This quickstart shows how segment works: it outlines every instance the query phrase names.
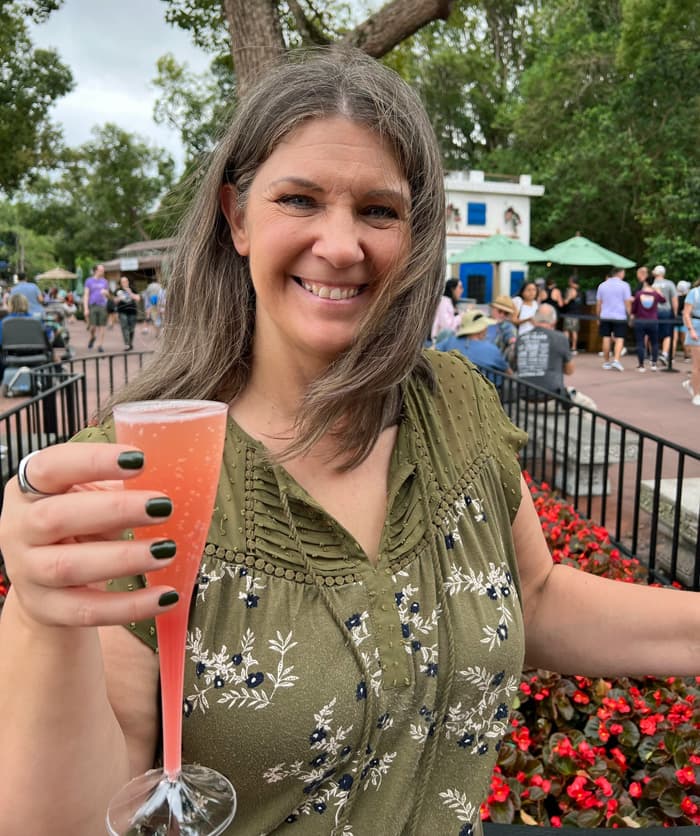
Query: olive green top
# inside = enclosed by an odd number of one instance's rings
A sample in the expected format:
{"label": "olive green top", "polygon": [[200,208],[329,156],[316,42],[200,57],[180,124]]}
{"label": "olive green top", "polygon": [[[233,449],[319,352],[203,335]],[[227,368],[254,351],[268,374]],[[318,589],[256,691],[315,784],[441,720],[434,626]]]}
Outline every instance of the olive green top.
{"label": "olive green top", "polygon": [[[302,834],[306,836],[431,833],[467,836],[481,832],[479,815],[518,684],[524,652],[523,627],[511,524],[520,503],[518,451],[526,436],[505,417],[493,387],[460,354],[427,352],[438,379],[436,392],[411,380],[405,385],[402,417],[388,478],[388,509],[376,568],[350,534],[293,480],[282,466],[268,464],[263,445],[229,422],[217,501],[191,613],[186,652],[183,759],[209,764],[228,776],[238,792],[238,813],[227,834]],[[129,625],[145,641],[156,646],[151,625]],[[81,432],[77,440],[106,440],[102,429]],[[113,582],[113,588],[140,582],[135,578]]]}

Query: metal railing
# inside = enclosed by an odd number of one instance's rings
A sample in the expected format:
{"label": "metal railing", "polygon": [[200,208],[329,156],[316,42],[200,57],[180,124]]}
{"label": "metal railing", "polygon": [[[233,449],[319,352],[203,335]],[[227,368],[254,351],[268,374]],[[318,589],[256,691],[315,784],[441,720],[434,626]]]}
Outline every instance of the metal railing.
{"label": "metal railing", "polygon": [[489,370],[488,375],[495,380],[505,411],[516,425],[528,432],[529,442],[521,454],[521,465],[537,483],[546,483],[575,508],[578,513],[608,530],[613,542],[625,556],[635,557],[648,568],[650,579],[665,582],[676,581],[689,588],[700,589],[700,543],[699,520],[700,453],[565,398],[557,396],[516,376],[508,377]]}
{"label": "metal railing", "polygon": [[0,414],[0,484],[2,488],[16,472],[21,458],[29,452],[54,444],[66,441],[87,425],[112,394],[128,382],[142,367],[152,352],[121,352],[64,361],[60,364],[54,363],[41,366],[30,371],[33,382],[32,390],[37,392],[35,396],[23,400],[16,406]]}

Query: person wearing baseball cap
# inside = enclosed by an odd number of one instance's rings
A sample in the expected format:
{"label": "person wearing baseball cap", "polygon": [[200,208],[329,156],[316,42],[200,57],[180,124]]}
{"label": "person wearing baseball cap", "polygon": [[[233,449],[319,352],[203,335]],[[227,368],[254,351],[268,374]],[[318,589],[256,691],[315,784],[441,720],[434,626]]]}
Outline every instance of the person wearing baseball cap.
{"label": "person wearing baseball cap", "polygon": [[670,280],[666,278],[666,269],[664,265],[659,264],[652,269],[653,281],[652,287],[664,297],[664,304],[659,304],[657,312],[659,323],[659,340],[661,348],[659,356],[659,362],[668,366],[671,342],[674,326],[672,321],[678,316],[678,294],[675,284]]}
{"label": "person wearing baseball cap", "polygon": [[[511,370],[502,354],[494,344],[486,340],[487,327],[497,324],[497,320],[485,315],[480,309],[472,309],[463,314],[455,335],[451,336],[437,346],[441,351],[457,350],[483,371],[486,377],[494,384],[500,385],[502,374],[511,374]],[[501,375],[493,374],[493,371],[501,372]]]}

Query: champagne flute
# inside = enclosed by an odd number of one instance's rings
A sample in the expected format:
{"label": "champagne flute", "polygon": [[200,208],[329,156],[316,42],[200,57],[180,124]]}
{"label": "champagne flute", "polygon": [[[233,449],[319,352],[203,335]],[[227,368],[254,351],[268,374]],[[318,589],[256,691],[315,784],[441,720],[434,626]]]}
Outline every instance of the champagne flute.
{"label": "champagne flute", "polygon": [[168,567],[146,575],[149,583],[173,585],[181,597],[177,605],[156,618],[159,653],[163,727],[163,769],[154,769],[130,781],[110,802],[106,820],[108,832],[116,836],[219,836],[235,816],[236,796],[232,784],[215,770],[201,765],[181,765],[183,683],[186,633],[190,603],[216,496],[226,428],[227,406],[220,402],[187,400],[155,400],[120,404],[113,409],[117,442],[135,446],[144,452],[145,464],[141,474],[125,482],[126,488],[163,491],[173,502],[173,512],[164,522],[136,528],[134,532],[137,539],[170,538],[177,543],[177,554]]}

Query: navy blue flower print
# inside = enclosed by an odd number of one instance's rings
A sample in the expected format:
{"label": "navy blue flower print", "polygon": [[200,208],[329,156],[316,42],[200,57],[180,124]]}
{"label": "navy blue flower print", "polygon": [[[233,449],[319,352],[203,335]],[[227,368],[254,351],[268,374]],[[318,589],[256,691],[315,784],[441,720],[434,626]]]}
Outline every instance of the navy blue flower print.
{"label": "navy blue flower print", "polygon": [[234,665],[238,666],[242,664],[243,660],[242,654],[238,653],[239,654],[234,654],[232,657],[232,661]]}
{"label": "navy blue flower print", "polygon": [[419,612],[420,610],[420,603],[415,601],[411,603],[410,608],[410,612],[415,614]]}
{"label": "navy blue flower print", "polygon": [[362,681],[357,685],[356,694],[356,698],[358,701],[366,699],[367,695],[366,682]]}
{"label": "navy blue flower print", "polygon": [[505,676],[505,672],[500,670],[493,678],[491,682],[491,687],[498,687],[502,683]]}
{"label": "navy blue flower print", "polygon": [[466,732],[458,742],[458,745],[462,748],[467,748],[473,744],[475,739],[473,734]]}
{"label": "navy blue flower print", "polygon": [[408,639],[410,635],[410,628],[409,624],[405,623],[402,623],[401,626],[402,634],[403,638]]}
{"label": "navy blue flower print", "polygon": [[251,674],[247,677],[246,682],[247,686],[251,688],[255,688],[259,686],[264,680],[264,674],[261,672],[256,672]]}
{"label": "navy blue flower print", "polygon": [[191,716],[193,709],[193,704],[191,700],[185,699],[183,702],[183,712],[185,719]]}
{"label": "navy blue flower print", "polygon": [[455,546],[455,540],[453,534],[445,535],[445,545],[447,550],[452,550]]}
{"label": "navy blue flower print", "polygon": [[299,819],[298,815],[294,814],[290,814],[285,820],[285,823],[295,823]]}
{"label": "navy blue flower print", "polygon": [[199,678],[203,675],[206,670],[206,665],[202,662],[201,661],[196,664],[195,672],[197,677]]}
{"label": "navy blue flower print", "polygon": [[259,596],[251,593],[249,593],[246,598],[246,608],[257,608],[259,600]]}
{"label": "navy blue flower print", "polygon": [[498,627],[496,632],[499,638],[504,642],[508,637],[508,629],[505,624],[501,623]]}
{"label": "navy blue flower print", "polygon": [[438,663],[429,663],[426,667],[426,675],[432,677],[436,677],[438,673]]}
{"label": "navy blue flower print", "polygon": [[312,759],[309,763],[310,766],[316,768],[324,764],[327,760],[327,753],[323,752]]}
{"label": "navy blue flower print", "polygon": [[502,720],[508,717],[509,711],[508,706],[504,703],[500,703],[498,706],[494,716],[496,720]]}
{"label": "navy blue flower print", "polygon": [[350,774],[346,773],[339,778],[338,782],[338,786],[341,790],[346,792],[349,791],[353,783],[353,778]]}
{"label": "navy blue flower print", "polygon": [[473,836],[474,831],[472,824],[467,823],[460,829],[459,836]]}
{"label": "navy blue flower print", "polygon": [[313,808],[317,813],[321,814],[325,812],[327,808],[326,803],[322,801],[318,801],[313,804]]}
{"label": "navy blue flower print", "polygon": [[361,622],[361,618],[359,613],[355,613],[345,621],[345,625],[349,631],[356,627],[360,626]]}
{"label": "navy blue flower print", "polygon": [[217,690],[225,686],[225,682],[224,678],[219,675],[217,675],[214,680],[214,686]]}
{"label": "navy blue flower print", "polygon": [[417,652],[421,649],[422,645],[420,641],[418,640],[413,640],[411,643],[411,647],[413,651],[413,652]]}
{"label": "navy blue flower print", "polygon": [[309,739],[311,744],[318,743],[326,739],[327,733],[324,728],[316,728],[311,734]]}

